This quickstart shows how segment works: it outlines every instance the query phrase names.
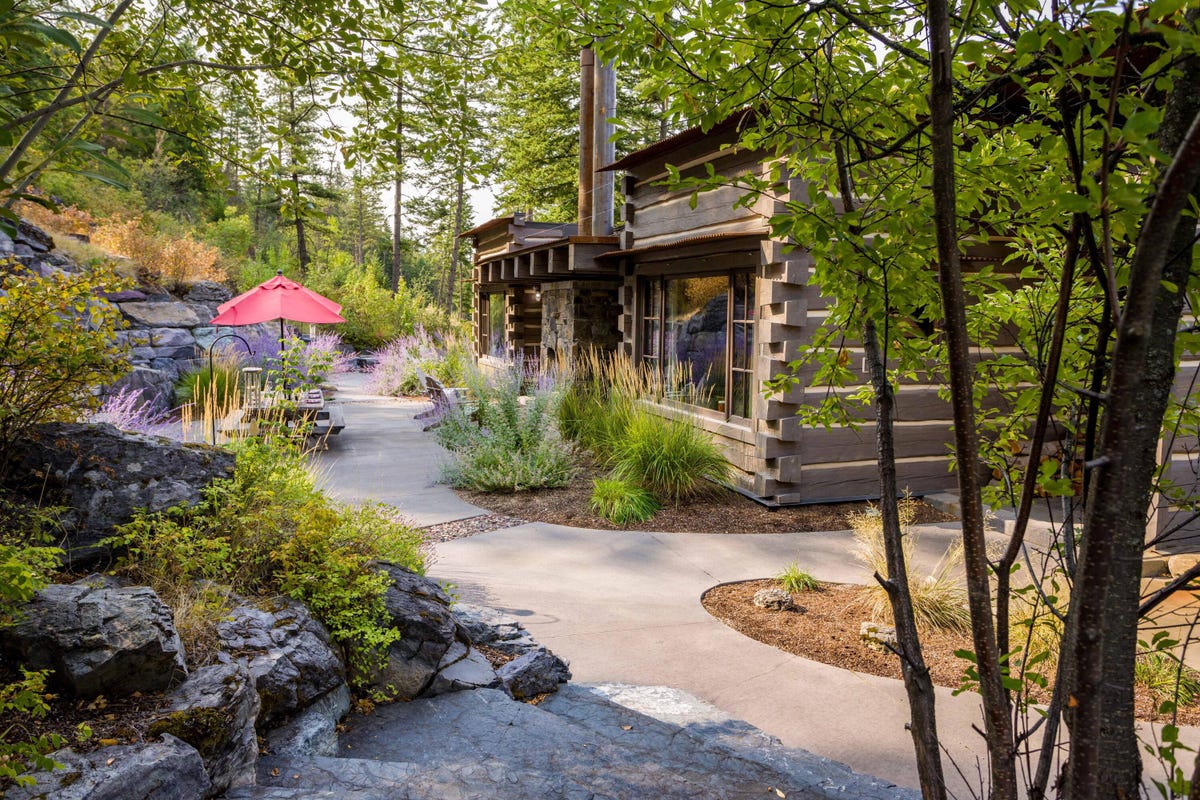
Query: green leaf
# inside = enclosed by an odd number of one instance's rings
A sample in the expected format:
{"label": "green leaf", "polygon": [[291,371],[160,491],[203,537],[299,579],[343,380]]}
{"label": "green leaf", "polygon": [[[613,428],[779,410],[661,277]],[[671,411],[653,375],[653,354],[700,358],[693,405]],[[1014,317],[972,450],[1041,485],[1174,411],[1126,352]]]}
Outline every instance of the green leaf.
{"label": "green leaf", "polygon": [[83,48],[75,37],[67,30],[35,21],[27,21],[24,26],[39,33],[51,41],[69,48],[76,53],[81,53]]}

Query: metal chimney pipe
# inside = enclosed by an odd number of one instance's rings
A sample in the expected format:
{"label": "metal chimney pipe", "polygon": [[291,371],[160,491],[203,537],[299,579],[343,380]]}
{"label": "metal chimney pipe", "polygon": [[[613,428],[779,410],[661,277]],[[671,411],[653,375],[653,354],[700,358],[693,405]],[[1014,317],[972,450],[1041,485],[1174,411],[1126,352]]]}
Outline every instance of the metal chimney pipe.
{"label": "metal chimney pipe", "polygon": [[[616,96],[616,86],[613,62],[595,64],[594,111],[594,168],[598,169],[612,163],[615,159],[615,144],[612,140],[614,127],[611,121],[615,114]],[[607,236],[613,232],[614,214],[614,173],[607,172],[593,173],[594,199],[592,206],[592,230],[594,235]]]}
{"label": "metal chimney pipe", "polygon": [[593,236],[593,192],[595,177],[595,156],[594,99],[595,95],[594,76],[594,52],[589,48],[583,48],[580,57],[579,182],[578,213],[578,235],[583,236]]}

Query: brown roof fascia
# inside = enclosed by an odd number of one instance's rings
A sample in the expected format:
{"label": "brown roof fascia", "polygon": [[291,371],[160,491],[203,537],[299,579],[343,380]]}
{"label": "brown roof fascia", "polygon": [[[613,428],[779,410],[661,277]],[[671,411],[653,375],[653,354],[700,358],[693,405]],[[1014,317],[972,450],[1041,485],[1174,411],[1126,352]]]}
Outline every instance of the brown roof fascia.
{"label": "brown roof fascia", "polygon": [[611,171],[625,169],[647,163],[685,146],[734,129],[739,129],[750,122],[754,114],[753,109],[745,108],[734,113],[706,130],[702,125],[694,127],[633,152],[610,164],[598,168],[597,171]]}
{"label": "brown roof fascia", "polygon": [[656,252],[693,245],[740,239],[762,239],[767,237],[767,233],[758,233],[742,231],[700,235],[679,239],[664,243],[611,251],[596,256],[597,260],[602,259],[608,260],[628,256]]}
{"label": "brown roof fascia", "polygon": [[513,215],[503,217],[493,218],[459,234],[458,238],[463,238],[472,236],[476,236],[486,231],[494,229],[498,227],[506,226],[513,223],[515,218]]}
{"label": "brown roof fascia", "polygon": [[575,244],[619,244],[619,236],[570,236],[558,239],[537,243],[515,250],[508,250],[483,260],[474,262],[478,264],[500,260],[540,250]]}

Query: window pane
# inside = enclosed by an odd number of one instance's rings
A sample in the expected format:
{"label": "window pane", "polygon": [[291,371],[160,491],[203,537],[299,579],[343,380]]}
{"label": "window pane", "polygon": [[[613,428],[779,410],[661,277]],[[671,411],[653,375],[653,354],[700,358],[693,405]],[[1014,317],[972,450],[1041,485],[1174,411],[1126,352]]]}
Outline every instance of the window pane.
{"label": "window pane", "polygon": [[731,393],[731,415],[747,418],[751,417],[751,394],[752,374],[748,372],[734,371],[732,377],[733,383]]}
{"label": "window pane", "polygon": [[487,349],[489,355],[498,356],[506,356],[505,327],[505,293],[490,293],[488,297],[488,317],[489,327]]}
{"label": "window pane", "polygon": [[666,280],[666,314],[664,354],[670,363],[682,369],[688,381],[699,389],[699,404],[718,410],[725,410],[726,391],[725,378],[729,281],[727,275],[709,277]]}
{"label": "window pane", "polygon": [[749,370],[753,368],[753,323],[734,323],[733,362],[732,366],[736,369],[744,369]]}

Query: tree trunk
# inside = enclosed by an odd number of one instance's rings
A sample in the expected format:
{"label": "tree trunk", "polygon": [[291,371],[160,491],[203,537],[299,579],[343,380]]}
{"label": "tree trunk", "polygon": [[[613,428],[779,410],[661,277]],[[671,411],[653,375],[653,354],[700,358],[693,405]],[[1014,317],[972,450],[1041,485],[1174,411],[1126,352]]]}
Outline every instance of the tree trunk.
{"label": "tree trunk", "polygon": [[456,171],[456,198],[454,228],[451,243],[451,254],[448,275],[448,286],[446,306],[448,311],[453,314],[455,309],[457,294],[457,271],[460,243],[459,237],[463,229],[465,195],[464,182],[465,178],[463,161],[462,157]]}
{"label": "tree trunk", "polygon": [[[1200,199],[1200,57],[1187,57],[1167,103],[1158,139],[1161,150],[1175,155],[1161,178],[1151,209],[1144,221],[1130,269],[1127,298],[1118,327],[1106,410],[1085,520],[1078,575],[1072,599],[1070,645],[1072,649],[1070,693],[1072,732],[1066,784],[1069,797],[1134,798],[1141,789],[1141,760],[1135,728],[1133,697],[1133,671],[1137,648],[1142,551],[1163,420],[1173,387],[1175,338],[1191,266],[1196,220],[1187,210],[1189,199]],[[1192,9],[1186,18],[1194,29],[1200,10]]]}
{"label": "tree trunk", "polygon": [[[115,28],[117,23],[132,4],[133,0],[122,0],[109,15],[104,26],[98,30],[90,45],[82,55],[71,75],[59,91],[55,99],[48,104],[49,108],[62,103],[78,85],[91,62],[95,57],[105,39]],[[3,185],[33,143],[53,118],[54,114],[43,114],[34,121],[32,125],[19,139],[6,159],[0,165],[0,185]]]}
{"label": "tree trunk", "polygon": [[991,795],[994,800],[1016,800],[1017,788],[1012,721],[1009,714],[1009,699],[1003,685],[993,619],[984,524],[977,467],[979,450],[973,403],[971,366],[957,233],[953,93],[949,12],[946,0],[929,0],[926,6],[931,68],[930,125],[934,218],[948,358],[962,524],[968,602],[984,715],[985,731],[991,775]]}
{"label": "tree trunk", "polygon": [[403,138],[404,128],[403,105],[403,81],[401,77],[397,82],[396,97],[395,148],[394,152],[395,160],[393,216],[392,257],[390,287],[393,295],[398,294],[403,265],[402,236],[401,226],[402,214],[403,165]]}
{"label": "tree trunk", "polygon": [[301,203],[300,183],[298,173],[292,172],[292,177],[294,197],[294,223],[297,240],[297,255],[301,277],[305,274],[310,260],[307,248],[305,227],[300,207]]}
{"label": "tree trunk", "polygon": [[891,601],[896,632],[897,648],[911,715],[910,731],[913,739],[922,794],[924,800],[946,800],[946,790],[940,754],[935,711],[935,692],[928,668],[924,661],[909,588],[897,498],[898,492],[893,427],[894,392],[887,378],[885,360],[880,350],[873,320],[867,319],[864,328],[864,348],[875,396],[877,452],[880,478],[880,512],[883,528],[888,577],[874,576],[886,590]]}

